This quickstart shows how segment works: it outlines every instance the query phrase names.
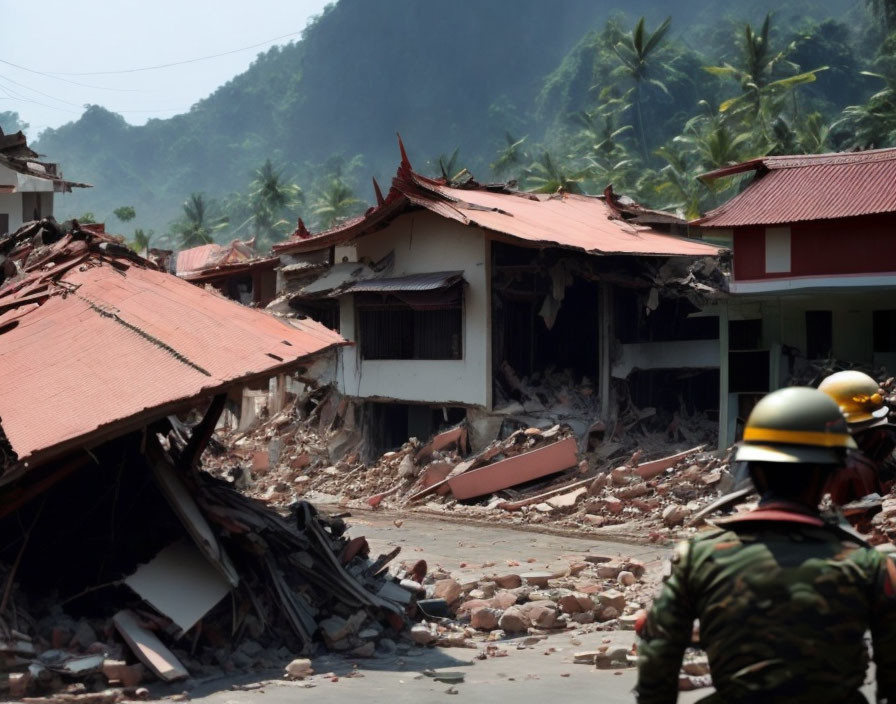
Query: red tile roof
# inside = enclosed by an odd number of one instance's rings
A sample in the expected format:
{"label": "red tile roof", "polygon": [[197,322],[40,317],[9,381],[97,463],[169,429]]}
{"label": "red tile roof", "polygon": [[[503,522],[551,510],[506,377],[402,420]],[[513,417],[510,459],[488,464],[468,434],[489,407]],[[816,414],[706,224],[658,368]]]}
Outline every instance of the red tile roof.
{"label": "red tile roof", "polygon": [[450,187],[442,181],[427,178],[413,172],[407,159],[403,158],[389,193],[381,204],[368,210],[364,216],[349,221],[331,230],[309,237],[298,236],[273,246],[275,253],[305,252],[318,250],[368,233],[410,208],[419,207],[464,224],[481,227],[517,240],[547,246],[558,246],[602,255],[617,254],[657,256],[712,256],[718,254],[719,248],[704,242],[677,237],[624,219],[622,212],[604,197],[567,194],[542,195],[512,191],[502,186],[481,186],[475,183],[464,187]]}
{"label": "red tile roof", "polygon": [[195,272],[215,267],[248,262],[258,258],[250,243],[245,243],[235,239],[228,245],[213,243],[202,245],[178,252],[176,262],[176,274],[181,275],[186,273]]}
{"label": "red tile roof", "polygon": [[82,447],[141,426],[176,409],[253,378],[262,378],[299,366],[306,358],[346,342],[336,333],[308,319],[290,323],[226,299],[154,268],[107,237],[79,230],[40,250],[25,251],[24,272],[0,285],[0,366],[3,370],[3,391],[0,395],[0,424],[20,462],[34,463],[76,447]]}
{"label": "red tile roof", "polygon": [[693,223],[706,227],[731,227],[751,225],[770,225],[812,220],[843,218],[896,211],[896,149],[882,149],[863,152],[773,157],[764,157],[706,174],[702,178],[713,179],[751,171],[756,171],[756,178],[739,194]]}

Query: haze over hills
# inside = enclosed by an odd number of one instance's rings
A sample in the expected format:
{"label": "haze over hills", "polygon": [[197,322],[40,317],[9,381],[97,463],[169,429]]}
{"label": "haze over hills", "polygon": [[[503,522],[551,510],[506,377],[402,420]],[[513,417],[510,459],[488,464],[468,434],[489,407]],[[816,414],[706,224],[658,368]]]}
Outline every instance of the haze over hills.
{"label": "haze over hills", "polygon": [[[62,165],[66,176],[95,186],[65,197],[63,217],[90,211],[103,221],[120,205],[134,205],[137,225],[163,233],[177,216],[187,195],[200,192],[218,200],[247,190],[253,171],[269,158],[310,195],[321,173],[334,174],[357,187],[360,198],[371,201],[370,175],[386,187],[399,159],[394,134],[400,131],[417,170],[437,170],[437,156],[460,149],[456,165],[468,167],[480,181],[496,178],[489,168],[504,143],[505,133],[548,145],[561,138],[569,123],[569,113],[598,103],[594,85],[600,82],[599,61],[590,54],[591,38],[623,5],[616,0],[490,0],[460,0],[449,4],[402,0],[340,0],[308,27],[300,41],[262,53],[246,72],[237,76],[181,116],[134,126],[99,106],[91,106],[77,121],[43,132],[34,147]],[[711,0],[628,0],[618,22],[628,30],[642,14],[651,29],[671,14],[673,22],[670,35],[690,57],[687,70],[697,74],[674,80],[691,82],[688,91],[673,92],[686,108],[678,109],[677,128],[698,111],[694,82],[717,80],[702,72],[697,52],[723,53],[726,42],[734,47],[737,27],[721,18],[727,4]],[[779,8],[775,21],[777,35],[788,36],[803,24],[828,18],[846,21],[864,11],[862,0],[809,0],[789,3],[739,2],[736,18],[760,24],[765,10]],[[658,113],[664,110],[659,92],[652,104]]]}

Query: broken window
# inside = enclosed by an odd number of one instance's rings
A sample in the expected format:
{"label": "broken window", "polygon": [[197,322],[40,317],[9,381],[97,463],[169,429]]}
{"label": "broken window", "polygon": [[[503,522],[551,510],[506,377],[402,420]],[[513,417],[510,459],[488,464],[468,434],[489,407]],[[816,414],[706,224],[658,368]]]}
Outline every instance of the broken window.
{"label": "broken window", "polygon": [[556,252],[542,252],[495,242],[493,246],[493,362],[496,371],[506,362],[518,375],[524,378],[551,368],[572,371],[576,377],[596,378],[598,361],[599,307],[599,283],[576,275],[574,259]]}
{"label": "broken window", "polygon": [[444,429],[454,426],[466,419],[466,409],[462,407],[439,407],[420,404],[408,404],[371,402],[366,404],[366,434],[369,440],[370,457],[378,457],[385,452],[399,448],[411,437],[415,437],[423,441]]}
{"label": "broken window", "polygon": [[617,287],[613,299],[615,336],[623,344],[643,342],[655,342],[697,340],[716,340],[719,336],[719,318],[715,315],[710,316],[692,315],[699,312],[698,307],[685,298],[673,298],[659,297],[657,308],[650,310],[646,304],[646,296],[642,291]]}
{"label": "broken window", "polygon": [[751,319],[747,320],[733,320],[729,322],[729,393],[747,393],[766,392],[770,390],[770,355],[768,349],[761,349],[762,339],[762,319]]}
{"label": "broken window", "polygon": [[896,353],[896,310],[878,310],[873,312],[873,351],[876,353]]}
{"label": "broken window", "polygon": [[819,359],[831,357],[832,352],[833,334],[832,311],[805,311],[806,331],[806,355],[808,359]]}
{"label": "broken window", "polygon": [[296,312],[319,323],[332,330],[338,331],[340,323],[340,309],[338,300],[330,299],[305,299],[292,301],[290,305]]}
{"label": "broken window", "polygon": [[441,360],[462,360],[462,345],[463,305],[462,288],[460,284],[445,289],[433,291],[405,291],[390,293],[355,293],[355,306],[358,313],[360,351],[363,359],[374,360],[396,359]]}

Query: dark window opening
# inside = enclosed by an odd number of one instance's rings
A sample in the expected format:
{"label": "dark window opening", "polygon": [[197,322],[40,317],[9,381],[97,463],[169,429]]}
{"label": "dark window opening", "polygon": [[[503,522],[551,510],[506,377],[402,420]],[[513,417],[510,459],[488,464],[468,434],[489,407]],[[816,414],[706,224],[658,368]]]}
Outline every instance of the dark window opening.
{"label": "dark window opening", "polygon": [[328,299],[320,300],[304,300],[291,302],[291,307],[298,313],[317,322],[334,331],[338,331],[340,324],[340,308],[338,300]]}
{"label": "dark window opening", "polygon": [[247,305],[253,301],[253,281],[251,276],[243,276],[226,279],[225,285],[225,295],[229,298]]}
{"label": "dark window opening", "polygon": [[896,310],[878,310],[873,312],[873,351],[876,353],[892,353],[896,352]]}
{"label": "dark window opening", "polygon": [[636,370],[627,378],[632,401],[637,408],[657,408],[663,418],[674,412],[683,412],[690,415],[698,413],[718,414],[719,394],[719,369],[693,370],[669,369],[658,369],[654,370]]}
{"label": "dark window opening", "polygon": [[366,435],[368,439],[368,454],[370,458],[377,458],[386,452],[398,449],[413,436],[423,443],[442,430],[452,427],[466,419],[466,409],[462,407],[440,407],[418,404],[383,403],[371,402],[366,405]]}
{"label": "dark window opening", "polygon": [[759,392],[769,392],[770,366],[770,355],[768,350],[730,350],[729,355],[729,392],[734,393]]}
{"label": "dark window opening", "polygon": [[831,311],[805,311],[806,329],[806,353],[807,359],[825,359],[831,357],[833,344],[833,327]]}
{"label": "dark window opening", "polygon": [[9,213],[0,213],[0,234],[4,234],[8,233],[9,229]]}
{"label": "dark window opening", "polygon": [[761,348],[762,334],[762,319],[751,319],[749,320],[733,320],[729,322],[729,350],[757,350]]}
{"label": "dark window opening", "polygon": [[506,361],[520,377],[526,377],[549,368],[570,369],[578,377],[586,376],[595,379],[598,371],[599,299],[599,285],[593,282],[578,279],[565,288],[565,293],[550,327],[542,313],[550,289],[547,280],[535,291],[527,291],[514,287],[496,293],[493,312],[494,337],[495,343],[493,359],[497,369]]}
{"label": "dark window opening", "polygon": [[684,298],[660,298],[656,309],[648,313],[646,305],[646,294],[639,290],[617,288],[614,294],[614,336],[623,344],[646,342],[697,340],[713,340],[719,337],[719,316],[704,316],[688,317],[699,310],[694,304]]}
{"label": "dark window opening", "polygon": [[358,316],[360,351],[363,359],[372,360],[396,359],[413,360],[458,360],[463,358],[463,317],[461,284],[447,289],[436,291],[412,291],[389,294],[355,294],[355,304]]}

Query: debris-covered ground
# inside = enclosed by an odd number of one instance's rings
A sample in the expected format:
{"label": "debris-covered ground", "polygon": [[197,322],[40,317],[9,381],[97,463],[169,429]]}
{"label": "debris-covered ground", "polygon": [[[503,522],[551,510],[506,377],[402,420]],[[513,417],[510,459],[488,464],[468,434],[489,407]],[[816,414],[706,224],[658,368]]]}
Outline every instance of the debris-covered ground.
{"label": "debris-covered ground", "polygon": [[[206,452],[205,466],[249,495],[282,507],[303,496],[350,508],[388,508],[440,513],[518,525],[533,524],[661,541],[678,535],[688,516],[732,486],[727,453],[711,452],[706,445],[660,444],[646,433],[612,434],[596,423],[577,435],[569,424],[520,428],[474,452],[469,449],[469,429],[464,423],[424,440],[414,438],[370,463],[364,463],[358,450],[349,450],[338,458],[333,455],[331,437],[345,432],[334,413],[326,415],[326,409],[340,406],[328,388],[312,392],[246,433],[219,432],[218,452]],[[641,439],[648,448],[661,447],[648,452],[636,446]]]}

